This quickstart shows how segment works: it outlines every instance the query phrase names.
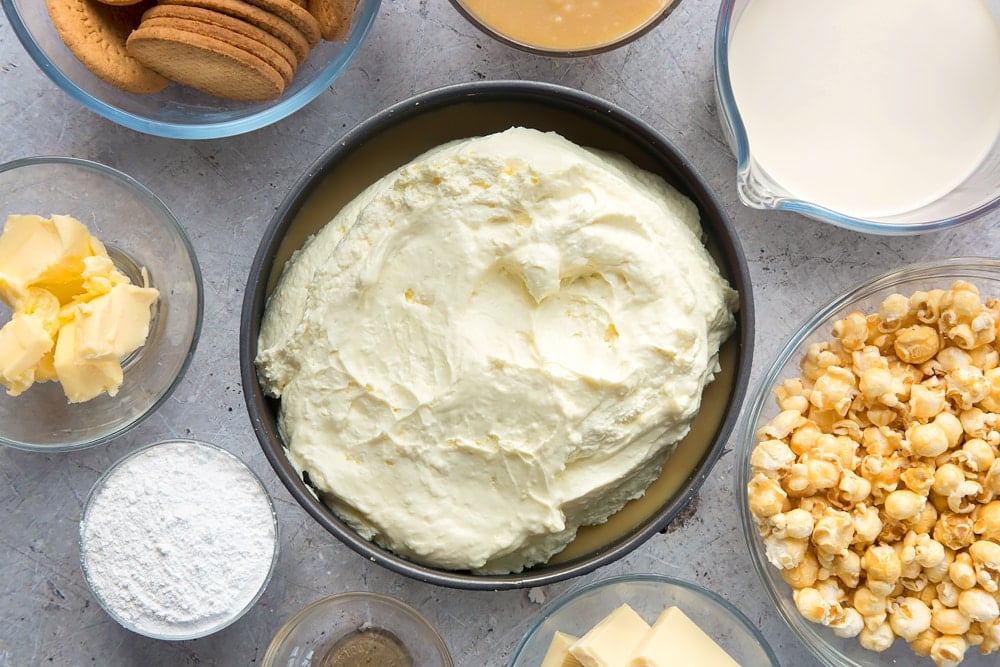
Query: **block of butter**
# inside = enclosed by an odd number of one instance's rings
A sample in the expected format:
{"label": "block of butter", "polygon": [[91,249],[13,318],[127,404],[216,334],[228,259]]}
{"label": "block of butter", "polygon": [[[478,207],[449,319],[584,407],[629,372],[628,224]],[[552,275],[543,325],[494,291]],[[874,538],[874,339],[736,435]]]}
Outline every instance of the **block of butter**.
{"label": "block of butter", "polygon": [[12,215],[7,218],[0,240],[0,299],[12,309],[11,319],[0,328],[0,383],[15,397],[37,382],[58,380],[70,402],[84,402],[104,393],[114,396],[124,379],[120,360],[146,342],[154,305],[159,295],[157,289],[133,285],[127,276],[118,271],[102,243],[88,231],[85,225],[69,216],[55,215],[48,219],[35,215]]}
{"label": "block of butter", "polygon": [[650,631],[633,651],[628,667],[664,667],[676,665],[689,665],[701,667],[739,667],[738,663],[733,659],[678,607],[672,606],[662,612]]}
{"label": "block of butter", "polygon": [[579,638],[562,632],[556,631],[553,636],[552,640],[540,667],[583,667],[576,657],[569,653],[569,647]]}
{"label": "block of butter", "polygon": [[648,634],[650,627],[642,617],[628,604],[622,604],[602,620],[582,637],[570,646],[569,651],[585,667],[625,667],[634,649]]}
{"label": "block of butter", "polygon": [[555,632],[540,667],[739,667],[738,663],[730,656],[678,607],[672,606],[662,612],[652,627],[626,603],[618,607],[579,639],[562,632]]}

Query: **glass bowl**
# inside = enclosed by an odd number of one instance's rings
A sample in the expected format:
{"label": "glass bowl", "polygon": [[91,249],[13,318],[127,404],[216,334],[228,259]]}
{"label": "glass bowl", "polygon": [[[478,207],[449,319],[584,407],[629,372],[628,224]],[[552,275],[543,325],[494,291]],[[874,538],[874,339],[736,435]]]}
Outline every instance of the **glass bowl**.
{"label": "glass bowl", "polygon": [[659,574],[630,574],[598,580],[570,590],[548,604],[532,624],[513,652],[509,667],[536,667],[541,664],[555,631],[559,631],[580,637],[620,605],[628,604],[651,625],[667,607],[676,606],[743,667],[778,667],[779,663],[764,637],[748,618],[732,604],[714,592],[689,582]]}
{"label": "glass bowl", "polygon": [[[794,633],[822,663],[831,667],[883,667],[900,664],[934,664],[927,658],[917,658],[904,641],[897,639],[891,648],[883,652],[873,652],[860,646],[857,638],[839,638],[829,628],[808,621],[798,611],[792,597],[792,589],[768,560],[763,540],[759,534],[756,521],[750,510],[746,490],[751,477],[750,455],[757,442],[757,431],[780,412],[774,398],[774,389],[785,380],[801,376],[799,363],[811,343],[830,341],[833,323],[854,311],[873,313],[887,296],[897,292],[909,297],[913,292],[949,288],[955,280],[968,281],[978,287],[984,300],[988,297],[1000,297],[1000,261],[988,258],[962,257],[912,265],[892,271],[850,289],[821,308],[804,322],[784,345],[753,392],[736,447],[737,458],[735,488],[744,536],[755,569],[778,612]],[[984,657],[972,646],[961,664],[965,667],[983,667],[996,664],[996,653]]]}
{"label": "glass bowl", "polygon": [[[268,647],[263,659],[263,667],[308,667],[321,664],[336,647],[342,647],[351,640],[365,639],[364,634],[385,642],[396,651],[401,644],[416,666],[423,667],[453,667],[453,660],[447,647],[438,632],[420,612],[395,598],[370,592],[346,592],[322,598],[301,609],[279,629]],[[351,663],[342,661],[329,663],[336,665]]]}
{"label": "glass bowl", "polygon": [[[169,209],[147,188],[125,174],[98,163],[67,157],[36,157],[0,164],[0,222],[10,214],[71,215],[86,225],[92,234],[103,242],[117,267],[136,284],[142,284],[144,269],[150,285],[160,291],[146,343],[123,361],[124,380],[115,397],[104,394],[84,403],[70,404],[57,382],[37,383],[15,398],[0,389],[0,444],[27,450],[51,452],[83,448],[107,442],[137,425],[169,397],[191,360],[202,322],[203,297],[200,269],[187,236]],[[11,311],[0,302],[0,327],[10,319]]]}
{"label": "glass bowl", "polygon": [[[536,82],[498,81],[454,85],[424,93],[382,111],[353,129],[308,168],[281,205],[264,234],[248,275],[240,333],[240,361],[245,397],[252,424],[266,456],[293,497],[323,527],[366,559],[418,580],[459,588],[493,590],[539,586],[585,573],[623,557],[666,526],[688,505],[722,454],[738,414],[749,375],[753,341],[753,302],[749,274],[738,238],[718,200],[691,164],[657,131],[625,111],[588,94],[560,86]],[[689,436],[681,441],[661,476],[640,500],[632,502],[602,525],[583,527],[571,545],[547,562],[513,574],[491,575],[430,567],[402,557],[362,537],[317,497],[313,487],[304,482],[288,459],[278,427],[279,402],[264,395],[254,364],[265,303],[290,255],[368,185],[426,150],[453,140],[502,131],[514,126],[557,132],[577,144],[620,153],[640,167],[661,175],[697,203],[708,247],[720,269],[740,295],[737,329],[720,351],[722,370],[708,387]]]}
{"label": "glass bowl", "polygon": [[[454,8],[475,27],[490,37],[511,47],[538,55],[565,57],[589,56],[607,52],[629,44],[653,29],[672,12],[681,0],[664,0],[661,8],[651,12],[649,16],[633,24],[625,26],[609,35],[584,39],[572,43],[551,41],[547,43],[532,39],[533,35],[542,34],[548,40],[569,39],[569,33],[560,36],[554,25],[534,33],[523,31],[520,26],[530,25],[537,30],[540,25],[538,16],[528,17],[520,16],[517,9],[501,3],[477,3],[473,0],[450,0]],[[559,9],[550,2],[535,4],[544,7],[543,12],[554,14]],[[579,11],[587,11],[584,6]],[[565,3],[568,7],[574,3]]]}
{"label": "glass bowl", "polygon": [[[278,522],[271,499],[259,477],[237,456],[211,443],[179,438],[155,443],[134,450],[114,463],[92,487],[81,516],[79,538],[80,564],[88,587],[105,612],[126,629],[151,638],[178,641],[204,637],[231,625],[256,604],[270,581],[279,553]],[[184,576],[199,576],[212,579],[189,587]],[[249,511],[261,518],[256,524],[248,524]],[[238,545],[229,538],[247,540]]]}
{"label": "glass bowl", "polygon": [[[736,184],[740,200],[749,207],[795,212],[821,222],[860,232],[883,235],[906,235],[946,229],[970,221],[1000,208],[1000,135],[985,153],[978,167],[959,185],[939,198],[912,211],[881,217],[864,218],[841,213],[797,197],[771,178],[755,159],[747,130],[734,96],[729,59],[734,30],[743,12],[753,0],[722,0],[718,13],[714,42],[715,93],[724,134],[736,158]],[[988,5],[995,18],[1000,22],[1000,1],[989,0]]]}
{"label": "glass bowl", "polygon": [[221,99],[175,84],[155,94],[132,94],[119,90],[96,77],[66,48],[52,24],[44,2],[36,0],[0,0],[14,33],[37,66],[58,86],[86,108],[118,124],[147,134],[180,139],[211,139],[246,133],[279,121],[303,107],[327,89],[354,57],[365,39],[378,12],[381,0],[358,0],[349,34],[344,40],[334,42],[322,41],[313,48],[307,60],[298,67],[294,78],[280,98],[256,103]]}

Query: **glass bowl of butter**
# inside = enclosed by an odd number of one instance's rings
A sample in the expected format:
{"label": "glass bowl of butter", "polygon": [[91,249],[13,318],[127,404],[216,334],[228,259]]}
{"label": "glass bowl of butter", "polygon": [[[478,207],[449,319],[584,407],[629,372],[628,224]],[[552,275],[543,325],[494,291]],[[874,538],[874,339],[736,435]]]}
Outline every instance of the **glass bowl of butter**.
{"label": "glass bowl of butter", "polygon": [[777,667],[779,662],[762,634],[743,613],[721,596],[696,584],[659,574],[631,574],[601,579],[572,589],[547,605],[533,623],[513,652],[509,667],[544,667],[583,664],[698,665],[757,667]]}
{"label": "glass bowl of butter", "polygon": [[0,443],[19,449],[50,452],[78,449],[107,442],[135,426],[166,400],[182,376],[192,356],[202,320],[202,286],[199,266],[188,238],[171,212],[155,194],[126,174],[96,162],[67,157],[31,157],[0,165],[0,221],[0,385]]}

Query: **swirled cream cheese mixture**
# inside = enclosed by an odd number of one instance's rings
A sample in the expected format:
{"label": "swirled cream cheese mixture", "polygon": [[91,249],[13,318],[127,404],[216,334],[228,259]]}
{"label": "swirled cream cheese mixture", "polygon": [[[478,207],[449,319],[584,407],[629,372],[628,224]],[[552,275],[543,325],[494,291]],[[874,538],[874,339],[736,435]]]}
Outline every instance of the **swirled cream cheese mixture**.
{"label": "swirled cream cheese mixture", "polygon": [[696,206],[661,179],[616,156],[581,148],[553,133],[517,128],[502,133],[447,144],[422,155],[368,188],[293,255],[268,303],[261,329],[257,366],[265,391],[281,398],[279,424],[292,463],[323,495],[326,502],[360,533],[403,556],[431,566],[494,573],[516,571],[548,559],[572,540],[579,526],[600,522],[647,489],[698,411],[702,390],[719,369],[718,347],[732,333],[738,299],[703,246]]}

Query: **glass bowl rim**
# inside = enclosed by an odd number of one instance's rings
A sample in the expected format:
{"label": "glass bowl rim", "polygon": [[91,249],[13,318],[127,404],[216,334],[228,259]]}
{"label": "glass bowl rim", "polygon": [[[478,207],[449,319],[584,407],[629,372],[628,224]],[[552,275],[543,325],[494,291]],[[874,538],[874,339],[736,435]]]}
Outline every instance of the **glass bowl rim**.
{"label": "glass bowl rim", "polygon": [[286,99],[281,99],[263,109],[228,120],[213,122],[175,122],[155,120],[122,109],[87,92],[61,71],[38,44],[31,37],[14,0],[0,0],[1,5],[18,40],[37,67],[60,89],[85,108],[117,124],[142,133],[172,139],[217,139],[251,132],[277,122],[300,110],[315,99],[337,79],[355,57],[365,40],[378,14],[382,0],[359,0],[366,3],[356,24],[356,28],[333,59],[318,71],[314,79]]}
{"label": "glass bowl rim", "polygon": [[856,666],[860,664],[847,657],[818,634],[822,627],[792,614],[787,607],[788,600],[781,597],[770,576],[772,567],[763,552],[755,521],[750,512],[746,492],[750,468],[749,457],[755,443],[755,436],[763,410],[770,399],[776,381],[804,341],[825,322],[854,302],[865,299],[902,283],[922,279],[959,279],[955,272],[965,270],[982,274],[991,273],[1000,282],[1000,259],[974,256],[962,256],[909,264],[882,273],[872,278],[858,282],[806,317],[787,339],[749,395],[750,401],[739,427],[734,449],[735,459],[734,491],[737,501],[744,542],[754,569],[774,608],[790,630],[815,657],[828,667]]}
{"label": "glass bowl rim", "polygon": [[[628,554],[665,527],[692,499],[725,452],[725,444],[736,431],[741,406],[748,388],[754,345],[754,310],[751,278],[742,245],[730,218],[702,174],[670,139],[631,112],[589,93],[560,85],[529,80],[490,80],[446,85],[411,96],[362,120],[319,156],[294,183],[265,230],[250,268],[243,303],[240,332],[240,362],[245,402],[258,441],[279,478],[296,501],[322,527],[361,556],[392,571],[423,582],[469,590],[505,590],[545,585],[591,572]],[[719,228],[713,237],[732,265],[731,281],[740,287],[740,311],[737,315],[739,352],[730,397],[731,405],[701,463],[673,502],[654,514],[628,534],[587,555],[554,566],[548,571],[527,570],[505,575],[481,575],[432,567],[405,559],[361,537],[339,518],[326,515],[317,506],[321,502],[306,490],[279,449],[284,450],[280,437],[266,424],[267,402],[259,389],[253,358],[256,354],[258,326],[264,303],[264,288],[261,280],[270,270],[270,261],[280,245],[279,235],[290,225],[289,214],[312,193],[310,185],[356,150],[363,149],[368,134],[435,110],[469,102],[498,103],[502,100],[552,104],[554,108],[588,114],[597,123],[614,125],[643,139],[645,147],[667,157],[699,205],[717,211]]]}
{"label": "glass bowl rim", "polygon": [[[895,236],[919,234],[951,228],[971,221],[1000,208],[1000,189],[993,199],[957,215],[941,219],[915,223],[880,222],[843,214],[815,204],[789,196],[780,198],[772,208],[776,210],[793,212],[846,229],[864,233]],[[738,176],[748,174],[751,158],[748,135],[735,101],[728,62],[729,40],[737,0],[722,0],[718,12],[713,47],[715,90],[719,104],[721,120],[733,142]]]}
{"label": "glass bowl rim", "polygon": [[763,634],[740,609],[714,591],[693,582],[669,575],[653,573],[633,573],[612,576],[596,580],[573,587],[564,592],[543,607],[522,636],[512,653],[508,665],[513,667],[531,639],[535,636],[543,624],[563,608],[580,597],[590,592],[622,584],[637,583],[663,584],[688,590],[718,606],[733,616],[747,633],[758,643],[773,665],[777,667],[780,663]]}
{"label": "glass bowl rim", "polygon": [[598,55],[612,51],[625,46],[652,31],[680,4],[682,0],[672,0],[644,23],[627,33],[609,42],[589,47],[570,49],[546,48],[519,41],[493,28],[481,20],[464,4],[463,0],[448,0],[454,9],[473,26],[490,38],[509,47],[535,55],[562,58],[572,58]]}
{"label": "glass bowl rim", "polygon": [[184,358],[175,376],[160,397],[130,421],[97,438],[67,444],[51,445],[41,445],[12,440],[0,433],[0,445],[24,451],[53,453],[80,450],[110,442],[136,427],[157,411],[171,396],[184,377],[192,361],[199,341],[204,315],[204,293],[202,273],[196,253],[190,239],[177,218],[161,199],[146,186],[133,177],[120,170],[96,161],[70,156],[43,155],[19,158],[0,164],[0,174],[26,167],[49,165],[63,165],[101,174],[138,193],[147,205],[156,210],[184,247],[190,262],[195,286],[196,313],[190,341]]}
{"label": "glass bowl rim", "polygon": [[[194,438],[179,437],[162,439],[141,446],[128,452],[113,462],[92,485],[82,509],[77,532],[77,545],[79,563],[87,589],[105,612],[122,627],[137,634],[154,639],[169,641],[185,641],[209,636],[233,624],[245,615],[259,600],[271,582],[278,561],[281,541],[279,524],[273,500],[260,476],[237,455],[216,444]],[[112,475],[128,462],[156,448],[174,444],[187,444],[214,450],[227,456],[249,475],[261,492],[269,508],[273,529],[273,551],[268,571],[259,588],[245,606],[233,615],[220,620],[217,624],[196,632],[173,634],[164,634],[146,631],[122,618],[110,607],[92,585],[84,556],[84,528],[94,501]]]}
{"label": "glass bowl rim", "polygon": [[286,620],[276,632],[266,649],[262,663],[266,667],[271,664],[273,651],[277,650],[280,645],[295,629],[315,612],[331,605],[337,606],[341,603],[351,603],[355,601],[368,601],[394,608],[416,622],[425,632],[425,636],[436,649],[445,662],[447,667],[453,667],[454,663],[450,650],[440,633],[424,614],[413,606],[395,597],[386,594],[369,591],[346,591],[325,596],[305,605]]}

